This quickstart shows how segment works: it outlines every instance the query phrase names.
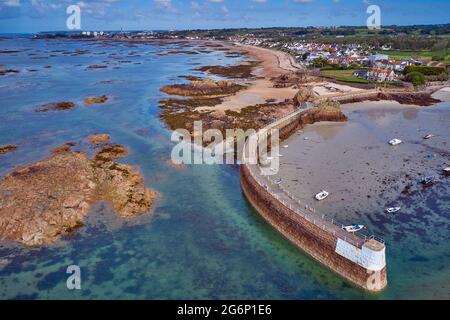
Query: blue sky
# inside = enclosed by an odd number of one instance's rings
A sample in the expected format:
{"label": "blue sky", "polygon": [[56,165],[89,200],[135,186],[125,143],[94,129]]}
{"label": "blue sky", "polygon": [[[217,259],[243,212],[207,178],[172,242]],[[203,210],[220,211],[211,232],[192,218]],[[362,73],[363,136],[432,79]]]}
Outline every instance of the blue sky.
{"label": "blue sky", "polygon": [[365,10],[371,4],[379,5],[382,13],[382,25],[436,24],[441,23],[449,23],[450,0],[433,0],[429,1],[417,0],[258,0],[75,0],[0,0],[0,33],[65,30],[67,17],[66,9],[69,4],[77,4],[81,7],[82,30],[135,30],[215,28],[290,26],[327,26],[350,25],[365,25],[368,15]]}

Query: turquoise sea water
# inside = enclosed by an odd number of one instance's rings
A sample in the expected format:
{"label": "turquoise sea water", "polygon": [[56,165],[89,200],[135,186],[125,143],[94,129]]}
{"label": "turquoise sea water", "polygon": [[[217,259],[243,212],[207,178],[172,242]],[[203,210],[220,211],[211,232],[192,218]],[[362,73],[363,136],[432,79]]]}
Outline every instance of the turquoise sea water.
{"label": "turquoise sea water", "polygon": [[[401,230],[392,228],[391,221],[382,216],[370,215],[369,228],[387,241],[389,287],[381,294],[368,294],[350,285],[302,253],[264,222],[248,203],[240,190],[238,166],[192,166],[182,171],[167,164],[171,150],[170,133],[158,119],[158,101],[165,96],[158,89],[167,84],[183,81],[179,75],[202,74],[192,70],[204,65],[235,63],[240,58],[227,58],[224,52],[203,53],[196,55],[157,55],[177,45],[171,45],[81,42],[53,40],[49,41],[14,38],[0,41],[0,49],[19,52],[0,53],[0,64],[6,64],[3,68],[20,69],[19,74],[0,77],[0,144],[18,144],[17,152],[0,157],[0,175],[5,175],[15,166],[30,163],[49,156],[51,149],[68,141],[86,141],[87,136],[94,133],[110,133],[113,141],[128,146],[131,155],[122,161],[140,167],[147,185],[162,195],[152,216],[125,223],[114,216],[107,204],[99,203],[92,210],[84,227],[55,245],[42,248],[27,248],[8,243],[0,244],[0,259],[8,262],[0,266],[0,299],[254,299],[373,299],[450,298],[450,229],[448,188],[445,183],[420,193],[420,205],[413,199],[404,199],[405,205],[416,206],[416,216],[403,218]],[[69,291],[66,287],[66,267],[73,264],[80,265],[82,274],[82,291]],[[42,104],[56,101],[75,101],[77,108],[62,112],[36,113],[33,109]],[[87,95],[110,95],[113,99],[104,105],[84,107],[83,100]],[[90,50],[86,55],[63,54],[62,50]],[[87,70],[87,65],[107,64],[110,68]]]}

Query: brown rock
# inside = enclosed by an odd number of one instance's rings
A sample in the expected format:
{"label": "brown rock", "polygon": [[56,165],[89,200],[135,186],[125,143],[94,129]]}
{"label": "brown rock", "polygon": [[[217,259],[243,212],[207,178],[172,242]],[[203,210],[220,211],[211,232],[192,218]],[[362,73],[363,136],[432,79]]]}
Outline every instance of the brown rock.
{"label": "brown rock", "polygon": [[160,89],[162,92],[173,95],[184,96],[216,96],[233,94],[239,91],[245,87],[238,84],[231,80],[216,81],[209,79],[205,79],[203,80],[195,80],[188,84],[178,84],[166,86]]}
{"label": "brown rock", "polygon": [[17,147],[18,146],[12,145],[2,145],[4,146],[0,146],[0,155],[3,154],[11,153],[12,152],[16,151]]}
{"label": "brown rock", "polygon": [[110,161],[114,159],[122,158],[128,156],[128,150],[124,147],[120,145],[114,145],[110,146],[107,146],[104,148],[99,152],[95,155],[96,160],[105,161]]}
{"label": "brown rock", "polygon": [[105,65],[104,65],[90,65],[86,68],[91,69],[104,69],[109,67]]}
{"label": "brown rock", "polygon": [[66,152],[70,152],[72,147],[76,145],[73,143],[66,143],[66,144],[59,146],[51,150],[53,151],[50,151],[54,154],[62,153]]}
{"label": "brown rock", "polygon": [[37,111],[35,112],[41,112],[58,111],[67,110],[71,109],[75,107],[75,103],[71,102],[53,102],[43,105],[35,110]]}
{"label": "brown rock", "polygon": [[108,143],[110,140],[110,135],[106,134],[99,134],[95,135],[91,135],[89,138],[90,142],[93,144],[99,144]]}
{"label": "brown rock", "polygon": [[[150,209],[155,197],[155,193],[145,187],[142,176],[130,166],[116,163],[111,160],[95,158],[91,159],[83,152],[67,152],[58,153],[47,159],[16,169],[0,181],[0,240],[14,240],[30,246],[47,244],[56,241],[60,235],[68,233],[82,225],[92,203],[98,200],[109,201],[116,212],[122,217],[131,217],[145,213]],[[105,155],[111,151],[103,151]]]}
{"label": "brown rock", "polygon": [[8,74],[12,74],[12,73],[14,74],[19,73],[19,70],[12,69],[8,69],[6,70],[0,70],[0,76],[3,76]]}
{"label": "brown rock", "polygon": [[311,87],[301,87],[294,97],[293,99],[294,103],[295,106],[298,107],[302,105],[307,102],[312,102],[315,97],[315,95]]}
{"label": "brown rock", "polygon": [[87,97],[84,101],[85,105],[88,106],[96,104],[102,104],[108,101],[109,98],[105,95],[101,95],[103,96],[97,96]]}

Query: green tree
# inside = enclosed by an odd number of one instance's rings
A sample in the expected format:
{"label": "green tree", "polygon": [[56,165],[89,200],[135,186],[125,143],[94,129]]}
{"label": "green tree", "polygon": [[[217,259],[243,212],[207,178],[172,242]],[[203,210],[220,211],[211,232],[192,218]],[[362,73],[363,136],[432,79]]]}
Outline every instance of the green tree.
{"label": "green tree", "polygon": [[410,72],[412,73],[408,73],[405,78],[407,82],[409,82],[413,84],[415,86],[420,86],[425,84],[425,77],[422,73],[418,72]]}
{"label": "green tree", "polygon": [[328,60],[326,58],[320,57],[313,60],[313,66],[317,68],[321,68],[325,66],[327,64]]}

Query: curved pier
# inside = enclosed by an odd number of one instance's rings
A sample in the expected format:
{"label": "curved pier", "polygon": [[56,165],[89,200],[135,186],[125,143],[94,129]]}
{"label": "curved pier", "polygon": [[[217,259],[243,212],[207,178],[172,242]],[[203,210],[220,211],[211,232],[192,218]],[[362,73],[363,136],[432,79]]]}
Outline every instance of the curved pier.
{"label": "curved pier", "polygon": [[[264,175],[258,164],[251,164],[245,154],[241,168],[241,186],[247,198],[262,217],[294,244],[322,264],[349,281],[369,291],[376,292],[385,288],[387,284],[387,279],[384,241],[372,236],[360,236],[346,232],[338,225],[296,199],[280,186],[274,183]],[[301,121],[302,115],[305,111],[299,110],[276,121],[258,132],[256,137],[259,144],[268,142],[271,130],[278,129],[280,138],[283,139],[289,136],[303,125]]]}

